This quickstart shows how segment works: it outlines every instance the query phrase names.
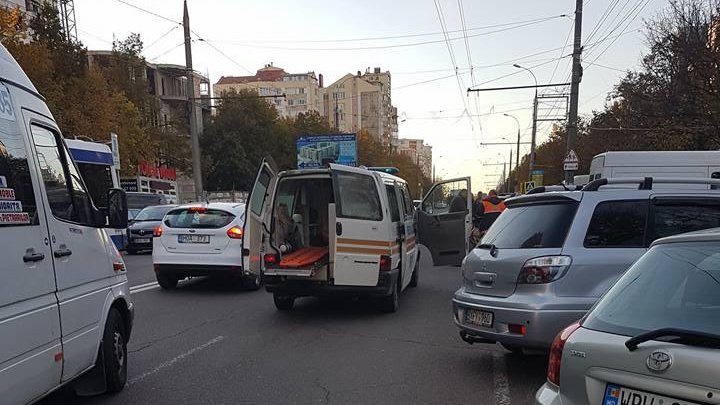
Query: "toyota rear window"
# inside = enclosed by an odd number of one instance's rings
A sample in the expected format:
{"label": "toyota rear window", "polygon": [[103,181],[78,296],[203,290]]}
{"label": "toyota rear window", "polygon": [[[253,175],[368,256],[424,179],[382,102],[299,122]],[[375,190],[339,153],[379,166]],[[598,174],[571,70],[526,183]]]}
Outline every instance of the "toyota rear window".
{"label": "toyota rear window", "polygon": [[171,228],[215,229],[222,228],[231,223],[236,217],[232,214],[223,210],[211,209],[207,209],[191,207],[192,208],[183,208],[170,211],[165,217],[165,225]]}
{"label": "toyota rear window", "polygon": [[501,249],[524,249],[557,248],[562,247],[571,225],[579,204],[573,201],[566,202],[538,203],[519,205],[509,207],[498,217],[482,240],[482,244],[492,244]]}
{"label": "toyota rear window", "polygon": [[658,245],[650,250],[630,268],[589,314],[582,326],[594,330],[620,335],[633,336],[653,330],[664,328],[672,328],[711,333],[720,335],[720,242],[689,242]]}

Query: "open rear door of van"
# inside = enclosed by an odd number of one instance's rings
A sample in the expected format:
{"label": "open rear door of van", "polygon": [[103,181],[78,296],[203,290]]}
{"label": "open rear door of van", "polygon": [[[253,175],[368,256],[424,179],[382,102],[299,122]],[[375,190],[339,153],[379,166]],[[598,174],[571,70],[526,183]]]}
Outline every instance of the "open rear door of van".
{"label": "open rear door of van", "polygon": [[472,194],[470,177],[452,179],[435,183],[425,197],[417,211],[418,241],[429,249],[435,265],[459,265],[468,251],[469,239],[472,226]]}
{"label": "open rear door of van", "polygon": [[263,257],[265,242],[269,240],[270,224],[269,220],[270,216],[270,207],[274,191],[277,181],[277,166],[271,157],[266,157],[262,161],[259,167],[254,185],[248,198],[249,203],[246,208],[246,220],[243,247],[249,249],[249,270],[254,273],[259,274],[263,266]]}
{"label": "open rear door of van", "polygon": [[331,164],[335,197],[335,223],[330,225],[331,246],[334,250],[334,269],[333,276],[335,285],[354,286],[374,286],[378,283],[381,257],[390,255],[392,247],[389,237],[388,221],[384,217],[384,211],[378,189],[380,185],[374,173],[367,170]]}

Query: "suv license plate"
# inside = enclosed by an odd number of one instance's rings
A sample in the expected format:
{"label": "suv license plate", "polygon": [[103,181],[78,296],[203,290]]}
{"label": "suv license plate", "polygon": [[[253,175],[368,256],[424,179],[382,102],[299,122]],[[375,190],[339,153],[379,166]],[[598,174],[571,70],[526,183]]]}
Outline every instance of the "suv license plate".
{"label": "suv license plate", "polygon": [[641,404],[667,404],[690,405],[699,405],[695,403],[679,400],[651,393],[631,389],[617,385],[612,384],[608,384],[606,388],[605,395],[602,403],[605,405]]}
{"label": "suv license plate", "polygon": [[465,323],[483,327],[487,327],[489,328],[493,326],[494,316],[492,312],[483,311],[471,309],[465,309]]}
{"label": "suv license plate", "polygon": [[210,242],[210,236],[208,235],[178,235],[178,242],[181,243],[188,243],[209,244]]}

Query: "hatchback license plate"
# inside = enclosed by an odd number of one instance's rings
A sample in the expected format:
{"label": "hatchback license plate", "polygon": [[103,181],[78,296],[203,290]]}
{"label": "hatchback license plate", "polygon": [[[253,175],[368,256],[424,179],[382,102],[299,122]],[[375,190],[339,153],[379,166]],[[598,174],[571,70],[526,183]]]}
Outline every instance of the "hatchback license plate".
{"label": "hatchback license plate", "polygon": [[488,328],[493,326],[494,316],[492,312],[483,311],[471,309],[466,309],[465,314],[465,323]]}
{"label": "hatchback license plate", "polygon": [[680,400],[642,391],[632,389],[612,384],[608,384],[606,388],[605,395],[603,401],[603,405],[631,405],[635,404],[650,405],[672,404],[685,405],[699,405],[693,402],[689,402]]}
{"label": "hatchback license plate", "polygon": [[138,238],[133,241],[136,243],[141,244],[145,244],[150,243],[151,240],[148,238]]}
{"label": "hatchback license plate", "polygon": [[210,242],[210,236],[208,235],[178,235],[178,242],[181,243],[188,243],[209,244]]}

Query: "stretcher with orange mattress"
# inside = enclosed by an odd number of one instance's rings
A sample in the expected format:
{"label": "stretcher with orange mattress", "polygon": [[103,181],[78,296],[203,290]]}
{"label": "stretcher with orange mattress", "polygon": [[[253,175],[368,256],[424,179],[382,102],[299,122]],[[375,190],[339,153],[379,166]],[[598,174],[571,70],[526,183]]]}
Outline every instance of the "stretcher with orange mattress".
{"label": "stretcher with orange mattress", "polygon": [[291,269],[308,268],[306,267],[321,265],[328,262],[329,252],[328,247],[305,247],[284,255],[283,256],[280,263],[280,268],[287,269]]}

